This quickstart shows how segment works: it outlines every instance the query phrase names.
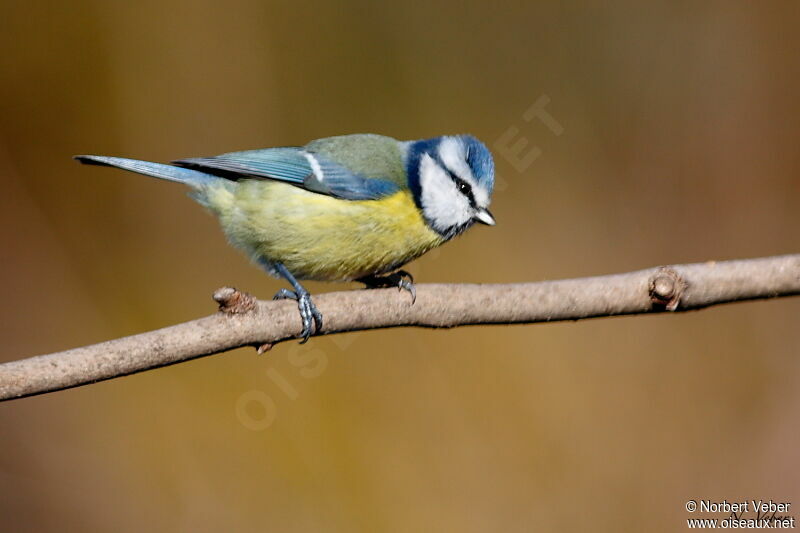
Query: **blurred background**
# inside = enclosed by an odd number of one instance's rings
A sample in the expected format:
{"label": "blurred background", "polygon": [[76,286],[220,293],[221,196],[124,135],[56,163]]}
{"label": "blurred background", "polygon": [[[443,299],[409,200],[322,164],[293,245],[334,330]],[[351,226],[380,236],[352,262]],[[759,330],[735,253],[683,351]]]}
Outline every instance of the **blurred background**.
{"label": "blurred background", "polygon": [[[477,228],[408,268],[422,282],[512,282],[615,273],[670,263],[733,259],[797,252],[800,215],[800,66],[797,4],[790,2],[533,3],[439,2],[285,2],[181,0],[30,2],[4,0],[0,25],[0,271],[6,301],[0,310],[0,362],[51,352],[154,329],[212,313],[212,290],[229,284],[268,298],[283,284],[266,276],[226,243],[214,219],[188,198],[181,187],[119,171],[79,166],[70,156],[90,152],[160,161],[277,145],[297,145],[322,136],[370,131],[408,140],[447,133],[472,132],[494,150],[500,179],[492,208],[499,225]],[[800,298],[730,305],[685,315],[617,318],[549,325],[365,332],[278,346],[264,357],[246,349],[76,389],[0,404],[0,531],[651,531],[685,529],[687,499],[800,501],[798,447]],[[311,284],[312,292],[342,289],[341,285]],[[537,102],[549,118],[530,112]]]}

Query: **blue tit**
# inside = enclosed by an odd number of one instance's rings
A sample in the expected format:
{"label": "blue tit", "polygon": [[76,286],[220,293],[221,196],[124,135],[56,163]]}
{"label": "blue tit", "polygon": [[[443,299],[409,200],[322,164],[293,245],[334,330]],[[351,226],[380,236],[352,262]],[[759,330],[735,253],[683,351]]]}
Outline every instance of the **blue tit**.
{"label": "blue tit", "polygon": [[357,134],[319,139],[301,147],[285,147],[235,152],[212,157],[177,160],[170,165],[115,157],[84,155],[75,158],[83,163],[116,167],[161,179],[183,183],[192,189],[191,196],[218,217],[228,240],[274,276],[285,278],[294,290],[282,289],[275,297],[297,300],[303,325],[303,341],[322,326],[322,317],[300,280],[361,281],[370,286],[398,286],[414,293],[411,276],[396,269],[465,231],[476,222],[493,226],[496,222],[488,209],[494,184],[494,162],[487,147],[470,135],[444,136],[414,141],[399,141],[389,137],[371,134]]}

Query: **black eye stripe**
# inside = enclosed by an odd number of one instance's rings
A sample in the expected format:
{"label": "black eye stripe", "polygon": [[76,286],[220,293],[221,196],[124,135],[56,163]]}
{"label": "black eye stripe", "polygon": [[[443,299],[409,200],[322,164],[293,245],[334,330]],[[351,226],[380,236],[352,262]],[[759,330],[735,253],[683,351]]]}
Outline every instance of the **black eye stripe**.
{"label": "black eye stripe", "polygon": [[455,175],[453,172],[447,169],[448,174],[455,183],[459,191],[467,197],[472,207],[475,208],[476,204],[471,185],[464,180]]}

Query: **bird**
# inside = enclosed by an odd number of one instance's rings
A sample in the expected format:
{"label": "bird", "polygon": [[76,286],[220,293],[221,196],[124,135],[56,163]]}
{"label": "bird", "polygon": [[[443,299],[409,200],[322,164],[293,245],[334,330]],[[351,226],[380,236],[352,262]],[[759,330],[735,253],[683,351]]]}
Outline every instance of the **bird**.
{"label": "bird", "polygon": [[397,287],[410,293],[412,306],[416,297],[413,276],[399,268],[467,230],[476,223],[493,226],[496,220],[489,210],[494,184],[494,161],[488,148],[472,135],[445,135],[408,142],[377,134],[352,134],[317,139],[303,146],[278,147],[227,153],[217,156],[182,159],[166,164],[111,156],[79,155],[74,158],[85,164],[114,167],[189,186],[191,197],[217,217],[228,240],[274,277],[284,278],[293,289],[281,289],[273,299],[296,299],[302,323],[301,344],[322,329],[323,317],[300,280],[363,282],[368,287]]}

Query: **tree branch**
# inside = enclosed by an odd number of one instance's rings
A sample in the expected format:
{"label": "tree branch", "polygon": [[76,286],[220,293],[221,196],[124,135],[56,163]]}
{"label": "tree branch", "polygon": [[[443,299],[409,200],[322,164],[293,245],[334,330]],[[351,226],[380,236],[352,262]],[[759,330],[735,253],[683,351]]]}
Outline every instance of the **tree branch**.
{"label": "tree branch", "polygon": [[[766,258],[662,267],[621,274],[568,280],[510,284],[417,284],[417,300],[412,306],[409,294],[395,289],[356,290],[315,295],[314,301],[324,316],[323,334],[400,326],[443,327],[483,324],[517,324],[581,319],[606,316],[692,310],[729,302],[795,295],[800,294],[800,254]],[[61,352],[0,364],[0,401],[65,389],[193,359],[245,346],[254,346],[263,351],[282,341],[294,338],[302,331],[296,304],[290,301],[258,301],[251,296],[230,288],[222,288],[213,295],[220,304],[220,312],[207,317],[149,332]]]}

